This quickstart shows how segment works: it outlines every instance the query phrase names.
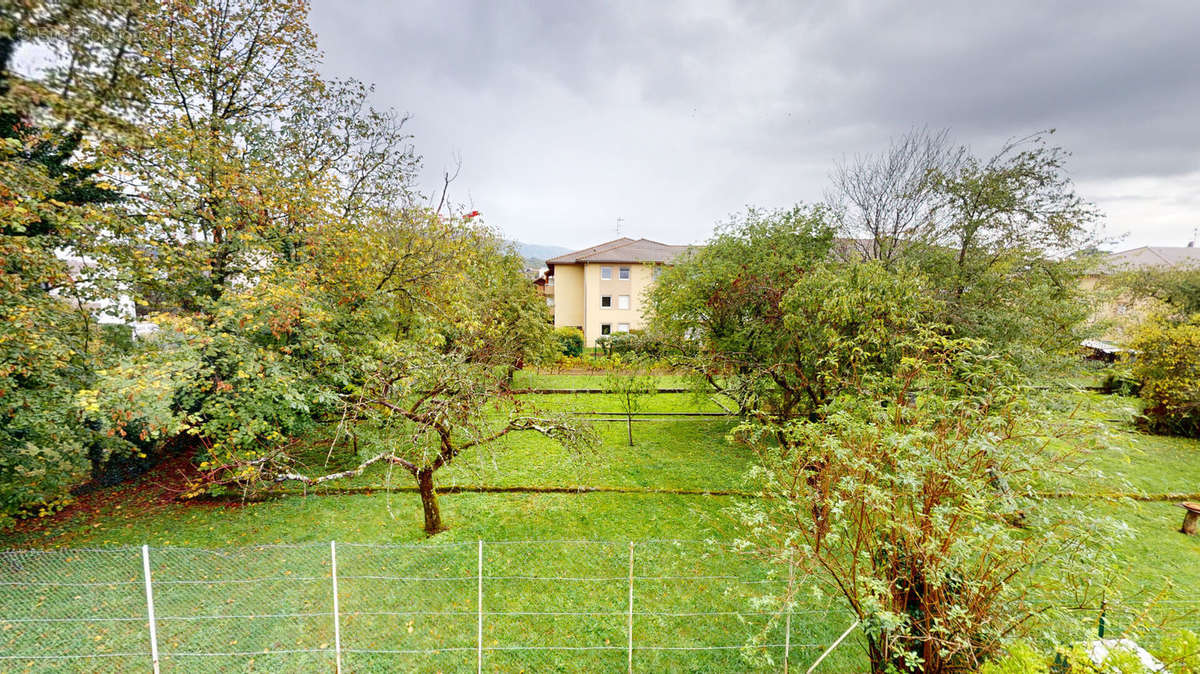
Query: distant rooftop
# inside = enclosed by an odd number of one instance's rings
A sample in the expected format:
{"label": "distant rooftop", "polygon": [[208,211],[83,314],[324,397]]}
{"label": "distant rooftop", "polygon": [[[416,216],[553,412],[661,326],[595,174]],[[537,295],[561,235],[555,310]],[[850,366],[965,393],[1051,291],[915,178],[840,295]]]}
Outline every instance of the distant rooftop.
{"label": "distant rooftop", "polygon": [[1116,271],[1200,267],[1200,249],[1192,246],[1145,246],[1139,248],[1113,253],[1106,257],[1103,264],[1107,271]]}
{"label": "distant rooftop", "polygon": [[546,260],[547,265],[599,262],[620,262],[667,263],[691,247],[684,245],[669,245],[643,238],[637,240],[626,237],[618,239],[587,248],[565,254]]}

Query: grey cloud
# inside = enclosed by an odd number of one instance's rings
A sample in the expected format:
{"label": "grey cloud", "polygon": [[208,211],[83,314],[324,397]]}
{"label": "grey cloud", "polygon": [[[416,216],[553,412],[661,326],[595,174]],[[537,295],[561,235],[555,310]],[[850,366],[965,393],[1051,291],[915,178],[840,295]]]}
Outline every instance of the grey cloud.
{"label": "grey cloud", "polygon": [[[703,238],[713,223],[748,203],[772,206],[820,197],[828,169],[838,157],[876,150],[912,126],[950,127],[956,140],[987,153],[1004,139],[1051,127],[1060,130],[1055,139],[1074,153],[1071,171],[1100,194],[1123,192],[1106,184],[1146,176],[1158,180],[1143,199],[1156,222],[1184,222],[1175,184],[1200,170],[1200,41],[1200,4],[1189,0],[1131,3],[1108,0],[1068,3],[794,2],[393,2],[315,0],[312,17],[331,73],[377,82],[377,102],[413,113],[417,143],[434,171],[456,150],[464,157],[462,188],[491,221],[525,240],[580,246],[609,236],[616,217],[625,217],[627,231],[681,242]],[[1137,236],[1175,237],[1181,225],[1163,225]],[[1112,222],[1114,230],[1137,229],[1134,223]]]}

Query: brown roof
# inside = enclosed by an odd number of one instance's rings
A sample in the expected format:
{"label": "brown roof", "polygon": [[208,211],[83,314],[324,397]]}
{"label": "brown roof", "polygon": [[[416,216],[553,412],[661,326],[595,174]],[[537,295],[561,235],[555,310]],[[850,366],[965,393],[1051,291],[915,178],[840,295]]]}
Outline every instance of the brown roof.
{"label": "brown roof", "polygon": [[667,263],[688,249],[687,245],[670,245],[646,239],[634,239],[624,237],[595,246],[568,253],[546,260],[547,265],[593,262],[636,262]]}
{"label": "brown roof", "polygon": [[1191,246],[1183,247],[1146,246],[1108,255],[1102,264],[1106,271],[1116,271],[1200,267],[1200,249]]}

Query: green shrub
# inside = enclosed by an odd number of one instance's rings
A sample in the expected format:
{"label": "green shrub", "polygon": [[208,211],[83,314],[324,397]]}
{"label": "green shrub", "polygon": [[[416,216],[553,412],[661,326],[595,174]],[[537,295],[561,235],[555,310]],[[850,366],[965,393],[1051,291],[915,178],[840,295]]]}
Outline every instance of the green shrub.
{"label": "green shrub", "polygon": [[1004,656],[984,663],[979,670],[979,674],[1050,674],[1050,659],[1045,654],[1040,653],[1026,642],[1019,642],[1009,647]]}
{"label": "green shrub", "polygon": [[1105,393],[1110,394],[1126,396],[1136,396],[1140,393],[1141,387],[1141,383],[1128,369],[1122,368],[1114,368],[1107,373],[1101,383],[1101,388]]}
{"label": "green shrub", "polygon": [[1200,438],[1200,314],[1186,322],[1180,324],[1153,320],[1141,329],[1135,339],[1133,346],[1136,353],[1131,362],[1132,375],[1142,384],[1140,395],[1145,403],[1143,423],[1151,432]]}
{"label": "green shrub", "polygon": [[[1121,648],[1112,649],[1107,657],[1099,666],[1092,661],[1088,648],[1084,643],[1075,643],[1068,646],[1060,646],[1054,650],[1040,651],[1025,642],[1018,642],[1009,646],[1002,656],[984,663],[978,670],[980,674],[1143,674],[1149,671],[1132,651]],[[1141,644],[1147,651],[1166,666],[1168,671],[1180,674],[1200,674],[1200,638],[1195,633],[1186,630],[1164,634],[1157,644]]]}
{"label": "green shrub", "polygon": [[662,360],[673,353],[678,354],[682,351],[678,348],[672,348],[661,336],[638,329],[601,337],[596,340],[597,347],[607,356],[622,354],[629,354],[651,359]]}
{"label": "green shrub", "polygon": [[1161,644],[1153,654],[1168,667],[1169,671],[1179,674],[1200,674],[1200,636],[1190,631],[1179,631],[1167,635],[1161,639]]}
{"label": "green shrub", "polygon": [[555,329],[554,334],[560,345],[561,355],[569,357],[579,357],[583,354],[584,336],[582,331],[577,328],[565,326]]}

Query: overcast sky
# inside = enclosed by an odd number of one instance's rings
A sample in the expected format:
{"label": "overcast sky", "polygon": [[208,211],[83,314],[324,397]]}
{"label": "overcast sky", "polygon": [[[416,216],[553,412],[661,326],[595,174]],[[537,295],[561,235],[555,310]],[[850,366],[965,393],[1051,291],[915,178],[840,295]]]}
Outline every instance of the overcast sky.
{"label": "overcast sky", "polygon": [[453,194],[515,240],[579,248],[613,238],[620,218],[620,234],[677,243],[702,242],[717,222],[748,205],[774,207],[821,199],[836,160],[885,148],[889,140],[915,126],[950,129],[954,139],[985,155],[1007,138],[1055,127],[1054,141],[1074,153],[1069,168],[1079,191],[1105,212],[1104,230],[1121,241],[1113,246],[1185,245],[1200,222],[1200,1],[1090,0],[1075,2],[898,2],[586,2],[578,0],[527,2],[436,0],[313,0],[312,19],[330,76],[350,76],[376,84],[375,104],[408,113],[416,147],[424,157],[427,190],[459,156],[463,166]]}

